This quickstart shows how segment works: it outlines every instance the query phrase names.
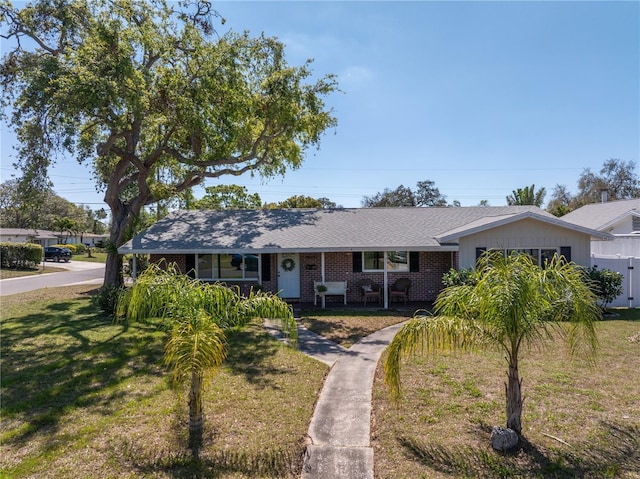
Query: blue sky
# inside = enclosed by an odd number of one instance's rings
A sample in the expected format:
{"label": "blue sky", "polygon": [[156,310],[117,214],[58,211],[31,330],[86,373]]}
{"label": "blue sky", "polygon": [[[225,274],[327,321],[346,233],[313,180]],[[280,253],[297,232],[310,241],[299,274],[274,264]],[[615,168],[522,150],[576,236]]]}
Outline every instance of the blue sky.
{"label": "blue sky", "polygon": [[[342,91],[327,99],[338,120],[337,128],[326,133],[319,151],[311,150],[301,169],[270,180],[246,177],[225,180],[259,193],[264,202],[280,201],[295,194],[326,197],[345,207],[359,207],[363,197],[401,184],[414,188],[417,181],[432,180],[448,200],[471,206],[487,199],[490,205],[503,205],[513,189],[533,184],[550,192],[556,184],[564,184],[575,194],[577,179],[585,167],[597,172],[607,158],[615,158],[640,163],[640,2],[595,1],[533,2],[364,2],[272,2],[219,1],[214,4],[226,22],[218,31],[234,30],[276,36],[286,44],[288,62],[296,66],[313,57],[315,74],[336,73]],[[61,159],[52,174],[56,192],[71,201],[99,208],[103,196],[94,192],[85,169],[69,159]],[[3,125],[2,180],[10,176],[11,153]]]}

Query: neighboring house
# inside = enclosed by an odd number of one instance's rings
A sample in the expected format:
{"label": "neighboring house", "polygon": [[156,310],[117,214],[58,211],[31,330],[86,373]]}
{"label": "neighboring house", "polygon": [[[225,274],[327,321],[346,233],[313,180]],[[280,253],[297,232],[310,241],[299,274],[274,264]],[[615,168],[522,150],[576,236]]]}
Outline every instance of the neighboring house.
{"label": "neighboring house", "polygon": [[640,198],[627,200],[615,201],[586,205],[573,211],[562,217],[565,221],[588,228],[609,233],[614,235],[614,240],[609,242],[602,242],[594,241],[591,246],[591,253],[601,255],[616,255],[640,257]]}
{"label": "neighboring house", "polygon": [[617,271],[625,277],[623,284],[624,288],[623,294],[615,300],[612,306],[640,307],[640,198],[627,200],[613,201],[586,205],[567,214],[561,218],[573,224],[611,234],[614,239],[608,242],[592,241],[591,246],[592,259],[590,265]]}
{"label": "neighboring house", "polygon": [[79,234],[75,234],[63,235],[65,244],[84,244],[91,247],[95,247],[95,245],[105,241],[109,239],[109,234],[77,233]]}
{"label": "neighboring house", "polygon": [[401,277],[412,280],[409,301],[433,301],[442,288],[441,277],[451,268],[474,267],[477,256],[487,249],[516,250],[526,251],[541,261],[557,253],[581,265],[589,266],[591,239],[608,240],[610,235],[565,222],[533,206],[512,206],[507,207],[478,207],[240,210],[194,210],[173,212],[119,248],[120,254],[150,254],[152,261],[166,260],[177,264],[184,272],[201,279],[237,284],[245,294],[252,285],[259,284],[267,291],[277,292],[289,301],[314,302],[314,281],[347,281],[347,299],[351,302],[362,301],[362,290],[357,286],[360,280],[370,280],[384,287],[384,307],[389,306],[388,287]]}
{"label": "neighboring house", "polygon": [[45,247],[57,244],[78,244],[82,243],[93,247],[97,242],[108,240],[109,234],[98,234],[86,233],[74,235],[47,230],[15,228],[0,228],[0,242],[29,243],[34,243],[39,244]]}
{"label": "neighboring house", "polygon": [[0,228],[0,242],[27,243],[32,243],[39,244],[44,247],[59,243],[59,237],[53,231],[34,229],[12,228]]}

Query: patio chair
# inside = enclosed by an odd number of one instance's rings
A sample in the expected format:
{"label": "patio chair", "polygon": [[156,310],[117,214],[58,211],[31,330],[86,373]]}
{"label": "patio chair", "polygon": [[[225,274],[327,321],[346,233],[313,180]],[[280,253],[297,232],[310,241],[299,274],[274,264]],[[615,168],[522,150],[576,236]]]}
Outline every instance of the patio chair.
{"label": "patio chair", "polygon": [[398,278],[389,288],[389,300],[391,303],[395,297],[399,300],[403,300],[405,305],[407,304],[408,300],[409,290],[411,286],[412,282],[409,278]]}
{"label": "patio chair", "polygon": [[370,280],[362,280],[358,282],[358,286],[361,288],[363,300],[365,307],[368,299],[375,299],[379,305],[381,299],[382,287],[374,283]]}

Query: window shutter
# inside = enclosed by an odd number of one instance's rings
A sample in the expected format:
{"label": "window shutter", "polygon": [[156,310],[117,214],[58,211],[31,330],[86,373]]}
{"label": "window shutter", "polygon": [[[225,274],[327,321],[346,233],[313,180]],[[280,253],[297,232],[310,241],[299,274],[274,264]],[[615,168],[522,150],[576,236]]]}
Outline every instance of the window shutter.
{"label": "window shutter", "polygon": [[419,272],[419,252],[409,252],[409,264],[410,272]]}
{"label": "window shutter", "polygon": [[186,255],[185,256],[185,260],[186,274],[190,277],[194,279],[195,279],[196,275],[196,271],[195,270],[196,266],[195,261],[195,254],[188,254]]}
{"label": "window shutter", "polygon": [[353,252],[352,255],[353,268],[353,272],[362,272],[362,252]]}
{"label": "window shutter", "polygon": [[566,261],[567,262],[571,262],[571,247],[569,246],[561,246],[560,249],[560,255],[564,257]]}
{"label": "window shutter", "polygon": [[265,253],[261,255],[261,275],[262,281],[271,281],[271,254]]}

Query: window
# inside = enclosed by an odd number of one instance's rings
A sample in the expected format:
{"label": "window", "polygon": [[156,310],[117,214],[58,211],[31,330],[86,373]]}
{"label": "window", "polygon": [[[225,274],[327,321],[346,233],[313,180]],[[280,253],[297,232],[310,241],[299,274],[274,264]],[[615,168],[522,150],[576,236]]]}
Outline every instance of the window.
{"label": "window", "polygon": [[408,251],[393,251],[387,252],[377,251],[375,252],[363,252],[362,257],[363,271],[367,272],[378,271],[384,271],[385,260],[386,258],[386,267],[387,271],[400,272],[409,272]]}
{"label": "window", "polygon": [[218,280],[258,280],[258,265],[259,261],[257,255],[231,254],[206,254],[197,256],[197,275],[199,279]]}
{"label": "window", "polygon": [[521,249],[510,249],[506,250],[506,254],[508,255],[514,252],[518,252],[522,253],[527,254],[533,258],[534,262],[539,265],[544,265],[554,257],[554,255],[558,254],[558,251],[555,247],[554,249],[548,248],[543,249],[535,248],[525,248]]}

